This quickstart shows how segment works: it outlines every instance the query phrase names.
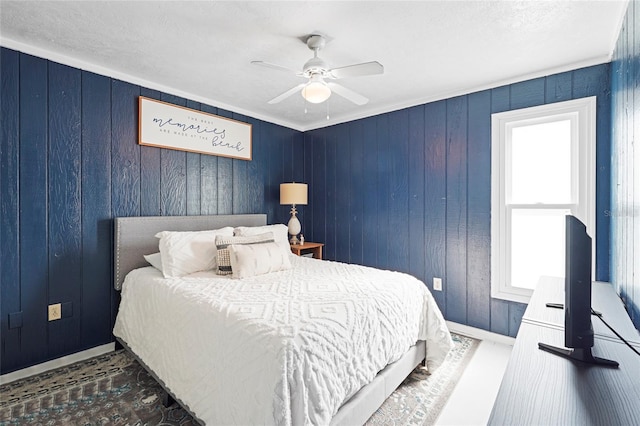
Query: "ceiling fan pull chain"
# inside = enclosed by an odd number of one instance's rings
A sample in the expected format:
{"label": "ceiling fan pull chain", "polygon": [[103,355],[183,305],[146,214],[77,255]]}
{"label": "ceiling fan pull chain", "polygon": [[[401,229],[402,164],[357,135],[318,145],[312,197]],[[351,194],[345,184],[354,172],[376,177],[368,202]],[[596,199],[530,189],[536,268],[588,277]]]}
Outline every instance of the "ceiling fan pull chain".
{"label": "ceiling fan pull chain", "polygon": [[326,119],[328,120],[330,119],[329,112],[329,103],[327,100],[326,105]]}

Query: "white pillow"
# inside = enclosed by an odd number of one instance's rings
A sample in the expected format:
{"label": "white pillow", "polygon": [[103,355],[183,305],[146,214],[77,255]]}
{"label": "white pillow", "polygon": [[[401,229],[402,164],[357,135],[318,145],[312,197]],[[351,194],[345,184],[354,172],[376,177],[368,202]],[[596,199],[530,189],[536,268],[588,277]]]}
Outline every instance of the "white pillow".
{"label": "white pillow", "polygon": [[160,252],[151,254],[147,255],[144,255],[145,260],[152,266],[162,272],[163,271],[162,266],[161,254],[159,253]]}
{"label": "white pillow", "polygon": [[288,243],[284,244],[280,242],[270,242],[270,243],[243,245],[230,245],[229,249],[233,278],[245,278],[268,273],[284,270],[291,269],[290,254],[290,247]]}
{"label": "white pillow", "polygon": [[287,225],[281,224],[270,225],[249,227],[236,227],[234,230],[234,235],[239,236],[250,236],[262,234],[268,232],[273,232],[274,238],[276,242],[280,242],[284,243],[289,244],[288,229]]}
{"label": "white pillow", "polygon": [[237,245],[244,244],[242,245],[273,243],[274,241],[274,236],[272,232],[267,232],[262,234],[250,236],[217,236],[215,241],[217,249],[217,266],[216,273],[222,275],[228,275],[232,274],[232,264],[231,266],[229,247],[233,244]]}
{"label": "white pillow", "polygon": [[226,227],[221,229],[202,231],[186,232],[163,231],[156,234],[156,237],[160,239],[159,245],[161,257],[163,275],[167,278],[184,276],[195,272],[213,269],[216,267],[216,257],[217,251],[215,243],[215,239],[217,235],[233,236],[233,227]]}

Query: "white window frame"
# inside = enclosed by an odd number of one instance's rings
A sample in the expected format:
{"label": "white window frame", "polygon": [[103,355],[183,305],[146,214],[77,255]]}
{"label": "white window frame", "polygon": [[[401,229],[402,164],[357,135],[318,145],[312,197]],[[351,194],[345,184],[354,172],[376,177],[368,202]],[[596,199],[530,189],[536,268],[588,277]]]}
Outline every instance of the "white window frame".
{"label": "white window frame", "polygon": [[[592,253],[595,260],[595,158],[596,136],[596,96],[492,114],[492,193],[491,226],[491,297],[523,303],[528,303],[533,290],[512,285],[507,278],[511,276],[509,255],[510,251],[510,210],[514,208],[525,208],[530,209],[556,207],[561,208],[566,207],[586,225],[587,231],[592,238]],[[572,161],[576,167],[572,167],[573,173],[577,173],[578,188],[572,188],[573,203],[569,205],[531,204],[507,205],[508,186],[506,158],[512,129],[516,127],[556,121],[568,118],[572,121],[572,138],[579,138],[576,144],[572,139]],[[595,261],[591,262],[595,271]],[[544,166],[540,171],[544,174]]]}

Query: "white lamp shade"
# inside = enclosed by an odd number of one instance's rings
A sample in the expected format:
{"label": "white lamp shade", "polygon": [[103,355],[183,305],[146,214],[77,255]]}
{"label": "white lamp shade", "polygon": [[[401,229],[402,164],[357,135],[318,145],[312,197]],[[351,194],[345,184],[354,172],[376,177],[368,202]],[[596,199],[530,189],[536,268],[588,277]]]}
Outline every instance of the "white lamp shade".
{"label": "white lamp shade", "polygon": [[317,104],[326,101],[331,95],[331,90],[325,82],[320,74],[313,74],[310,79],[309,83],[304,86],[301,92],[302,97],[306,99],[308,102]]}
{"label": "white lamp shade", "polygon": [[307,205],[308,197],[308,185],[303,183],[284,183],[280,185],[280,204],[287,205]]}

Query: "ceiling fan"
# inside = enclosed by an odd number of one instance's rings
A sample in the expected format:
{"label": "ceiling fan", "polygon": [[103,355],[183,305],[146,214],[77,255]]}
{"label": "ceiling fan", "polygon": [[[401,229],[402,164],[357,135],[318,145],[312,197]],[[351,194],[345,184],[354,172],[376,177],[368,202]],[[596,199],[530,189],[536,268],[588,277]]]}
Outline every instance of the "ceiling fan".
{"label": "ceiling fan", "polygon": [[307,47],[314,52],[314,57],[304,64],[302,72],[296,71],[289,68],[260,61],[251,61],[252,64],[287,72],[293,72],[296,76],[307,78],[307,82],[298,85],[270,100],[268,104],[276,104],[298,92],[310,103],[322,103],[335,93],[358,105],[365,105],[369,99],[335,82],[326,80],[335,80],[343,78],[380,74],[384,73],[384,67],[376,61],[357,64],[336,68],[329,68],[323,59],[318,57],[318,52],[326,45],[326,40],[322,35],[312,34],[306,38]]}

